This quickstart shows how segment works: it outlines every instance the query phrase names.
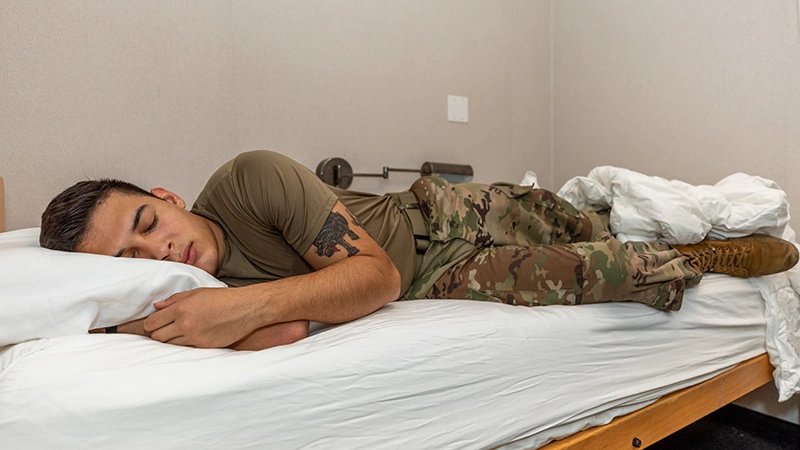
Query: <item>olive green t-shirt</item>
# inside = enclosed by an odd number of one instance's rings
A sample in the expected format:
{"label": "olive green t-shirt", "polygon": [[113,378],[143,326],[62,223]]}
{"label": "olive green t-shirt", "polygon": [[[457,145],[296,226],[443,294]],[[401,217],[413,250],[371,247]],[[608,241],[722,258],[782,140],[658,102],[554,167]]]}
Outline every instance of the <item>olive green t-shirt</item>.
{"label": "olive green t-shirt", "polygon": [[336,201],[340,200],[359,220],[367,231],[389,255],[401,274],[401,292],[405,292],[412,282],[415,266],[415,248],[413,234],[407,218],[391,197],[342,190],[329,187],[307,168],[283,155],[268,151],[252,151],[239,155],[219,168],[211,177],[193,205],[192,211],[219,224],[224,232],[225,252],[217,277],[228,285],[240,286],[308,273],[314,270],[302,257],[319,233]]}

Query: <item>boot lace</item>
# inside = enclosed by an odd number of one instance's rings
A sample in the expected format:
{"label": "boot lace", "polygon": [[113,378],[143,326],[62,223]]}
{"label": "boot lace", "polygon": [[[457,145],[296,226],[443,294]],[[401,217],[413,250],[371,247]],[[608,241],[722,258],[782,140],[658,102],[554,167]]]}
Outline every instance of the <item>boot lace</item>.
{"label": "boot lace", "polygon": [[744,246],[730,247],[726,246],[720,247],[710,245],[697,253],[696,256],[701,266],[710,272],[725,273],[729,274],[746,275],[751,251],[750,246]]}

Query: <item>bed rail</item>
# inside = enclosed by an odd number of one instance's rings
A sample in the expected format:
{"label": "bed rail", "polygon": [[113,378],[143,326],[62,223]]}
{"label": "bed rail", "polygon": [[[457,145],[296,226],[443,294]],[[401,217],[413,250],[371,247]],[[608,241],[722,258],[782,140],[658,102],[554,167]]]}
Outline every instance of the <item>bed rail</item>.
{"label": "bed rail", "polygon": [[745,361],[730,369],[704,382],[673,393],[642,409],[615,419],[607,425],[590,428],[563,439],[552,442],[539,450],[569,450],[642,449],[767,383],[772,380],[772,368],[766,353]]}

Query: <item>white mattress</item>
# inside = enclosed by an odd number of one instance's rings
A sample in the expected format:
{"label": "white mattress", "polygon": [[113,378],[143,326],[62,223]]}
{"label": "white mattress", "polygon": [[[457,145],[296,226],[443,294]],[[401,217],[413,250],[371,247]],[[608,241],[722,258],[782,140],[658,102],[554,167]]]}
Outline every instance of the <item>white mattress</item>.
{"label": "white mattress", "polygon": [[394,303],[363,319],[323,331],[292,345],[256,352],[194,349],[163,344],[132,335],[84,335],[26,342],[0,350],[0,434],[4,448],[301,448],[305,449],[448,448],[535,447],[590,425],[608,422],[614,415],[644,406],[666,393],[704,380],[735,364],[765,351],[764,301],[752,281],[709,274],[698,288],[688,291],[681,312],[664,313],[639,304],[621,304],[528,308],[478,302],[424,300]]}

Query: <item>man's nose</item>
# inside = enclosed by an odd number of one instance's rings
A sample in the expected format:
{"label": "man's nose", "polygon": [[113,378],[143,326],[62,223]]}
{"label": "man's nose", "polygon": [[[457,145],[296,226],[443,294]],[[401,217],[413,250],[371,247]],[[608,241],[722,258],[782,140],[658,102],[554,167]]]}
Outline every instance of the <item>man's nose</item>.
{"label": "man's nose", "polygon": [[173,245],[170,241],[161,240],[147,239],[143,237],[139,246],[142,252],[144,258],[150,259],[175,261],[177,256],[172,254]]}

